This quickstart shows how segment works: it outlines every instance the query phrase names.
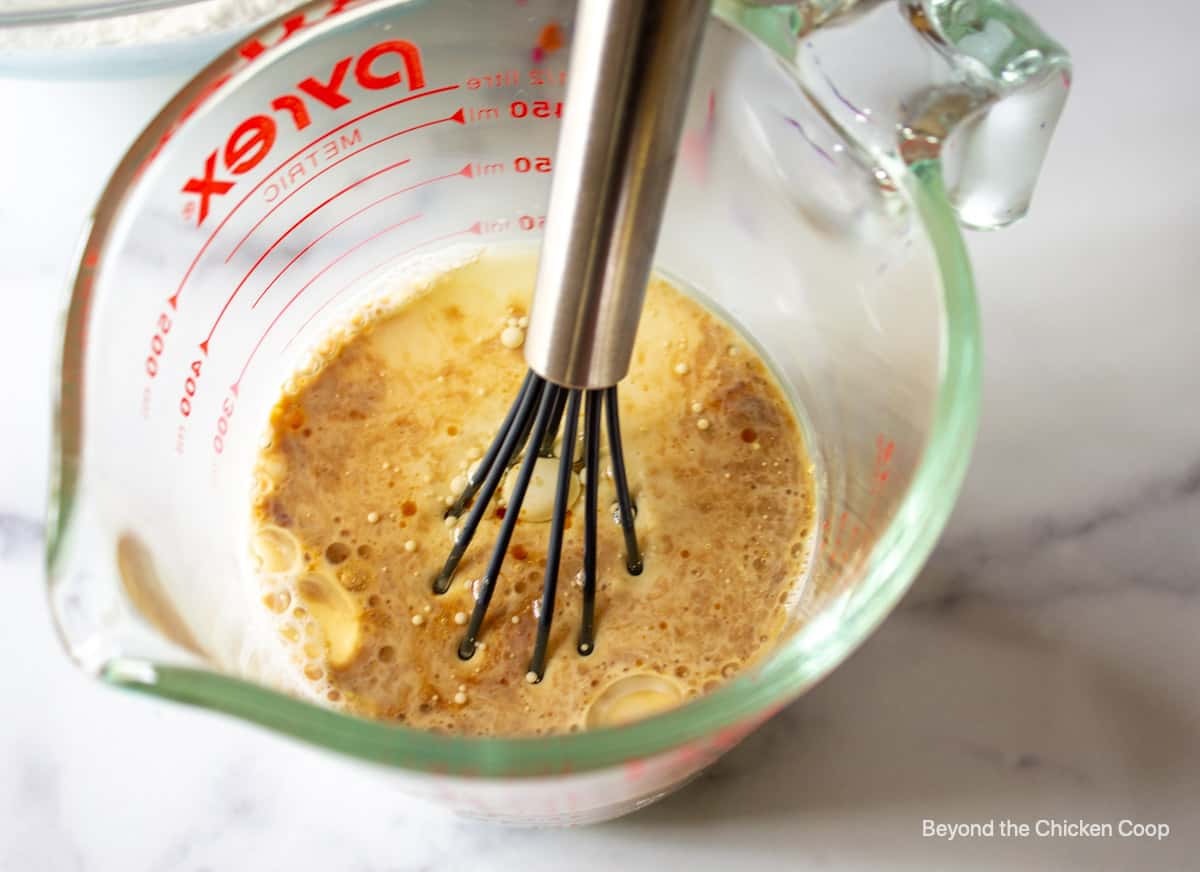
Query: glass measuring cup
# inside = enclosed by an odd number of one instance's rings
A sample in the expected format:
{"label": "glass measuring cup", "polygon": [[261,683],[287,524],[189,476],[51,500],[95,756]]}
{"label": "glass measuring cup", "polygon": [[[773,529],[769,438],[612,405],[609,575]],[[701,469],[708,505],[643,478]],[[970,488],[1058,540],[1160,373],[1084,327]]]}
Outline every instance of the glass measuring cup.
{"label": "glass measuring cup", "polygon": [[[818,523],[809,570],[784,639],[769,657],[714,692],[677,709],[628,726],[539,739],[483,739],[430,734],[349,717],[280,693],[270,648],[252,633],[260,603],[246,564],[251,466],[270,405],[327,332],[373,295],[386,272],[491,245],[537,243],[552,169],[573,3],[552,0],[336,3],[306,5],[221,57],[173,100],[137,141],[111,180],[84,240],[66,319],[57,427],[59,442],[49,546],[50,599],[64,645],[82,667],[113,684],[224,711],[363,761],[410,791],[467,813],[520,822],[573,822],[617,815],[659,797],[709,763],[840,662],[896,604],[942,529],[965,469],[978,409],[978,334],[973,292],[954,212],[974,225],[999,226],[1022,212],[1067,84],[1065,54],[1007,4],[926,2],[876,3],[723,4],[709,28],[657,256],[657,263],[731,316],[767,354],[800,409],[818,480]],[[854,59],[887,56],[889,67],[864,75]],[[831,27],[856,12],[854,28]]]}

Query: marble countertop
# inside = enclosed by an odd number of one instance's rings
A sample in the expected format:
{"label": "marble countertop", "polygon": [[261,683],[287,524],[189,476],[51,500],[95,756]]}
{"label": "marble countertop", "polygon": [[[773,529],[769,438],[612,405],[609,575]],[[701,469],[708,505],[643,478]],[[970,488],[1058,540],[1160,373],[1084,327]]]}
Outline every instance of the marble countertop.
{"label": "marble countertop", "polygon": [[[180,82],[168,77],[118,85],[0,80],[5,132],[0,137],[0,412],[0,575],[8,601],[0,613],[0,870],[294,870],[779,868],[880,869],[1186,869],[1200,852],[1200,232],[1200,165],[1192,152],[1200,134],[1200,73],[1189,55],[1200,12],[1186,0],[1154,4],[1162,30],[1119,5],[1043,0],[1030,4],[1076,56],[1076,85],[1029,219],[1011,231],[970,237],[981,293],[986,339],[985,405],[974,463],[947,533],[905,603],[848,662],[678,795],[629,818],[577,831],[518,831],[458,820],[407,800],[325,756],[229,719],[114,692],[82,676],[59,650],[43,600],[41,566],[53,311],[82,216],[131,135]],[[949,841],[923,835],[923,824],[1044,819],[1113,823],[1122,819],[1170,825],[1169,838],[999,838]]]}

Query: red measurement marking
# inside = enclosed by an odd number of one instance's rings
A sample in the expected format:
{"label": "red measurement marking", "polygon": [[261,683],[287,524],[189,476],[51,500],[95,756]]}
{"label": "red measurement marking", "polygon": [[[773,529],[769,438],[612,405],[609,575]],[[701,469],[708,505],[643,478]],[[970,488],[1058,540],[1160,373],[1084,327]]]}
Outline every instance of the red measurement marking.
{"label": "red measurement marking", "polygon": [[[435,182],[457,177],[472,177],[471,165],[467,164],[463,169],[450,173],[427,179],[381,197],[333,225],[310,243],[290,260],[271,280],[255,300],[251,308],[255,308],[271,288],[285,272],[319,242],[343,225],[379,204],[413,190]],[[288,232],[295,228],[301,222],[297,222]]]}
{"label": "red measurement marking", "polygon": [[237,379],[230,388],[235,397],[238,395],[240,383],[254,357],[269,333],[296,300],[311,286],[338,263],[349,255],[378,238],[421,217],[420,213],[386,227],[341,253],[320,270],[287,301],[260,336],[246,360]]}
{"label": "red measurement marking", "polygon": [[[340,158],[308,178],[277,201],[241,238],[225,258],[225,263],[229,263],[231,259],[251,235],[273,214],[296,193],[330,169],[378,143],[372,143]],[[392,169],[410,162],[408,158],[365,177],[338,192],[318,206],[317,210],[322,207],[351,188]],[[309,217],[310,213],[304,217]]]}
{"label": "red measurement marking", "polygon": [[[282,235],[273,242],[253,264],[223,305],[206,338],[199,346],[207,356],[209,342],[227,310],[250,276],[283,239]],[[413,126],[389,135],[354,152],[346,157],[351,157],[364,151],[369,148],[408,133],[442,123],[453,121],[461,124],[463,116],[461,108],[455,113],[449,116]]]}
{"label": "red measurement marking", "polygon": [[285,351],[321,312],[347,290],[358,283],[371,274],[401,258],[410,254],[419,249],[435,243],[459,236],[470,234],[479,235],[482,231],[481,222],[475,222],[470,227],[428,239],[404,251],[391,255],[358,275],[345,284],[323,302],[303,323],[283,347]]}
{"label": "red measurement marking", "polygon": [[452,120],[463,123],[461,108],[458,112],[446,118],[426,123],[394,133],[366,145],[340,158],[322,169],[292,189],[269,209],[244,235],[225,258],[227,264],[244,243],[261,225],[268,218],[281,206],[297,192],[329,170],[346,160],[380,144],[401,135],[426,127]]}
{"label": "red measurement marking", "polygon": [[[404,97],[363,113],[335,127],[308,143],[286,158],[277,166],[269,172],[245,194],[216,226],[189,265],[175,292],[168,300],[173,310],[177,307],[178,299],[199,260],[204,254],[217,235],[238,210],[267,180],[302,153],[328,137],[363,119],[399,105],[430,96],[458,89],[460,84],[452,84]],[[460,119],[456,119],[460,124],[465,122]]]}
{"label": "red measurement marking", "polygon": [[[304,215],[292,225],[271,244],[251,269],[251,272],[293,231],[314,214],[335,199],[357,186],[390,170],[409,163],[409,158],[382,169],[357,181],[337,192]],[[251,308],[256,306],[266,292],[284,272],[315,244],[341,226],[367,209],[386,198],[382,198],[333,225],[309,244],[284,267],[271,281],[255,301]],[[234,296],[249,277],[249,272],[234,291]],[[213,335],[210,330],[209,338]],[[207,340],[202,347],[207,345]]]}
{"label": "red measurement marking", "polygon": [[[541,119],[553,117],[561,118],[563,110],[563,101],[536,100],[531,102],[517,100],[511,102],[509,106],[510,116],[515,119],[521,119],[530,116]],[[493,108],[472,109],[472,120],[483,120],[496,117],[499,113]]]}

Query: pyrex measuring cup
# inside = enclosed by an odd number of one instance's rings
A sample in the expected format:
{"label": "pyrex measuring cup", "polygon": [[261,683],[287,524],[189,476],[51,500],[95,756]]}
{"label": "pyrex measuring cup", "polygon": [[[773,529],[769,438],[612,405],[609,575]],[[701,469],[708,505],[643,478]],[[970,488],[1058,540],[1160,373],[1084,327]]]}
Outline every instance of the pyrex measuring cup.
{"label": "pyrex measuring cup", "polygon": [[[83,245],[65,327],[49,561],[51,603],[65,646],[83,668],[117,685],[230,713],[369,763],[407,789],[462,811],[513,821],[581,821],[619,814],[664,795],[841,662],[905,591],[944,524],[965,469],[978,411],[979,351],[974,296],[954,212],[975,225],[998,226],[1020,215],[1067,87],[1067,57],[1020,13],[1001,2],[876,3],[806,2],[777,6],[729,4],[710,22],[656,261],[742,325],[772,360],[801,412],[820,487],[812,559],[789,629],[773,655],[708,696],[634,725],[540,739],[484,739],[438,735],[357,719],[281,693],[270,650],[254,633],[258,589],[246,566],[251,465],[271,404],[329,330],[375,294],[390,272],[488,246],[538,242],[541,233],[562,100],[571,2],[467,0],[337,2],[305,5],[219,59],[174,99],[134,145],[108,185]],[[860,12],[852,29],[829,26]]]}

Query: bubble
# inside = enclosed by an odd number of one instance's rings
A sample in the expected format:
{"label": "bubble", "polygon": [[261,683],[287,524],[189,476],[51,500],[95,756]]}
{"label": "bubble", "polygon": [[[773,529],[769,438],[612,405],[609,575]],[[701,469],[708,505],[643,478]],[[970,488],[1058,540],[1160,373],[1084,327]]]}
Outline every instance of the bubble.
{"label": "bubble", "polygon": [[301,550],[299,543],[295,536],[286,530],[269,524],[260,528],[254,534],[251,545],[253,554],[261,570],[268,573],[281,573],[298,570]]}
{"label": "bubble", "polygon": [[344,562],[351,554],[351,550],[349,546],[342,542],[338,541],[330,544],[325,550],[325,559],[332,565],[338,565]]}
{"label": "bubble", "polygon": [[[609,506],[614,525],[621,526],[622,522],[622,514],[619,502],[615,501]],[[631,503],[631,513],[635,521],[637,517],[638,511],[636,503]]]}
{"label": "bubble", "polygon": [[508,326],[500,333],[500,341],[503,346],[510,349],[515,349],[519,348],[523,345],[525,338],[524,330],[517,326]]}
{"label": "bubble", "polygon": [[386,663],[394,661],[395,655],[394,647],[385,645],[379,649],[378,654],[379,660]]}
{"label": "bubble", "polygon": [[276,592],[267,594],[263,598],[264,605],[271,611],[277,614],[283,614],[291,604],[291,595],[286,591],[278,591]]}

